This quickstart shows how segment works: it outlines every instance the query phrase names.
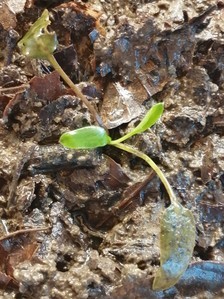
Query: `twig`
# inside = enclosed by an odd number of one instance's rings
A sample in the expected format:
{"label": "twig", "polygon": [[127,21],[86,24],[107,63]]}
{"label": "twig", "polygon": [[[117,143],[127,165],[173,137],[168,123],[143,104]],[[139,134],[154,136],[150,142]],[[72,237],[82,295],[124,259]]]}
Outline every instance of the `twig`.
{"label": "twig", "polygon": [[0,88],[0,93],[10,93],[11,91],[14,92],[16,91],[17,92],[21,90],[25,90],[23,89],[27,88],[31,86],[28,84],[22,84],[24,85],[16,86],[12,87]]}
{"label": "twig", "polygon": [[6,240],[6,239],[14,237],[21,234],[31,233],[35,232],[44,231],[51,229],[51,227],[38,227],[40,228],[36,228],[24,229],[18,230],[14,232],[9,233],[6,235],[0,238],[0,241]]}

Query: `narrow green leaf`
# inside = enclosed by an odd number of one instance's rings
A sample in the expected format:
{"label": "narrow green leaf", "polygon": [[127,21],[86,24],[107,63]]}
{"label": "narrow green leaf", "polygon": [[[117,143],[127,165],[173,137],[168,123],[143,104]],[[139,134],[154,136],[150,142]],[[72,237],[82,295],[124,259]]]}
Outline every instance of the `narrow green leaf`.
{"label": "narrow green leaf", "polygon": [[111,141],[111,145],[114,145],[120,143],[129,138],[135,135],[143,132],[148,129],[156,123],[161,116],[164,110],[164,104],[162,103],[158,103],[154,105],[153,105],[142,120],[138,125],[137,127],[136,127],[130,132],[118,139],[114,140]]}
{"label": "narrow green leaf", "polygon": [[164,110],[164,104],[162,103],[158,103],[154,105],[153,105],[139,124],[132,132],[132,133],[137,134],[141,133],[146,130],[148,129],[156,123],[161,116]]}
{"label": "narrow green leaf", "polygon": [[42,14],[40,18],[33,24],[29,30],[25,35],[19,42],[18,45],[23,55],[25,55],[32,58],[41,58],[45,59],[49,55],[53,53],[57,47],[58,43],[57,38],[55,32],[48,32],[47,27],[47,26],[51,23],[49,19],[49,13],[47,9],[45,9]]}
{"label": "narrow green leaf", "polygon": [[88,149],[100,147],[107,145],[110,141],[110,138],[102,127],[94,126],[88,126],[73,131],[67,132],[61,135],[59,142],[64,146],[68,148],[75,149]]}
{"label": "narrow green leaf", "polygon": [[155,276],[153,283],[153,290],[162,290],[166,289],[175,285],[187,268],[191,259],[195,243],[195,224],[193,216],[190,211],[179,204],[171,204],[165,211],[162,217],[161,222],[160,245],[160,267]]}

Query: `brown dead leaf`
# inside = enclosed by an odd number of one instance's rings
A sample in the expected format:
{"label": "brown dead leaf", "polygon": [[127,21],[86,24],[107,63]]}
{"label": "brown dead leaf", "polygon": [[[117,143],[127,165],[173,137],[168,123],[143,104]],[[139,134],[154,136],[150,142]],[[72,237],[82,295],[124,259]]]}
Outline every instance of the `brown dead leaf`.
{"label": "brown dead leaf", "polygon": [[9,276],[13,277],[13,272],[15,267],[20,263],[27,260],[30,260],[33,256],[38,248],[38,245],[35,241],[34,243],[30,243],[22,245],[14,251],[14,250],[11,251],[13,252],[9,254],[7,259],[6,268],[6,272]]}
{"label": "brown dead leaf", "polygon": [[15,15],[9,8],[7,4],[3,2],[3,4],[1,1],[0,6],[0,23],[6,31],[7,30],[11,28],[15,28],[16,24],[17,24],[16,20],[16,16]]}
{"label": "brown dead leaf", "polygon": [[15,234],[11,234],[0,241],[0,288],[4,289],[9,288],[18,288],[18,283],[13,277],[13,273],[16,266],[23,261],[32,259],[32,258],[38,247],[37,242],[29,235],[27,238],[26,230],[21,230],[22,233],[17,235]]}
{"label": "brown dead leaf", "polygon": [[9,118],[14,107],[24,98],[24,93],[22,92],[18,92],[20,93],[16,93],[13,98],[11,98],[5,107],[4,111],[3,112],[3,120],[5,124],[8,124]]}
{"label": "brown dead leaf", "polygon": [[42,78],[43,77],[35,77],[30,80],[30,91],[35,93],[38,98],[46,100],[50,102],[58,98],[62,93],[63,89],[62,84],[60,80],[60,76],[57,71],[53,71],[52,73],[46,75]]}
{"label": "brown dead leaf", "polygon": [[120,185],[125,186],[130,180],[130,179],[125,173],[121,166],[108,156],[107,155],[107,160],[108,170],[105,174],[105,178],[103,180],[104,183],[112,189],[116,190]]}
{"label": "brown dead leaf", "polygon": [[19,285],[17,281],[8,275],[4,274],[5,273],[0,272],[0,289],[18,289]]}

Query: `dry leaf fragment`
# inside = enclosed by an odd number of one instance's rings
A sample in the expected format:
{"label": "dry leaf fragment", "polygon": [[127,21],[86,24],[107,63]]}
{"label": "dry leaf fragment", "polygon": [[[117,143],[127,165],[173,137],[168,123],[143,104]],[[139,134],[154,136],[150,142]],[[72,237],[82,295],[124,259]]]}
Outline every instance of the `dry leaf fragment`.
{"label": "dry leaf fragment", "polygon": [[46,75],[42,78],[43,77],[33,77],[30,81],[30,92],[34,92],[39,99],[44,99],[50,102],[58,98],[63,92],[63,87],[60,80],[60,76],[57,71],[53,71],[52,73]]}
{"label": "dry leaf fragment", "polygon": [[132,93],[123,87],[117,81],[117,83],[109,85],[105,93],[103,104],[101,112],[102,118],[104,123],[108,129],[114,128],[124,123],[127,123],[139,116],[142,112],[142,108],[140,104],[136,101]]}
{"label": "dry leaf fragment", "polygon": [[0,12],[1,10],[0,17],[0,23],[3,27],[5,30],[9,30],[11,28],[15,28],[16,24],[16,17],[14,13],[9,9],[8,5],[3,2],[4,3],[0,3]]}

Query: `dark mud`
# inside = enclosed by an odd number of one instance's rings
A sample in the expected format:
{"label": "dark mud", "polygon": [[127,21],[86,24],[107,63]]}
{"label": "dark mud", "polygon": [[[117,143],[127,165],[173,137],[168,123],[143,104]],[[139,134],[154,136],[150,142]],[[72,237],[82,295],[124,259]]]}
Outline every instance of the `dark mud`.
{"label": "dark mud", "polygon": [[[1,116],[0,133],[0,209],[1,213],[0,268],[0,298],[67,298],[112,298],[148,298],[223,298],[224,280],[224,91],[224,12],[222,3],[215,1],[148,1],[26,1],[17,1],[17,10],[13,12],[13,7],[5,0],[0,13],[0,32],[1,62],[0,77],[1,93],[0,112]],[[169,205],[169,199],[160,181],[142,161],[115,148],[107,148],[90,151],[76,151],[66,150],[58,144],[59,136],[65,131],[93,124],[93,119],[87,109],[63,83],[47,62],[39,60],[35,61],[21,56],[15,44],[47,6],[53,15],[51,29],[57,32],[59,43],[56,58],[75,83],[79,84],[88,98],[98,109],[112,136],[117,137],[130,130],[142,117],[147,109],[154,103],[162,101],[165,105],[165,111],[161,121],[148,131],[127,141],[150,156],[165,173],[181,203],[192,211],[196,220],[197,238],[191,264],[177,285],[165,291],[155,292],[151,289],[153,277],[159,265],[159,224],[162,211]],[[44,230],[36,232],[28,230],[36,228]],[[13,235],[6,234],[19,231]]]}

